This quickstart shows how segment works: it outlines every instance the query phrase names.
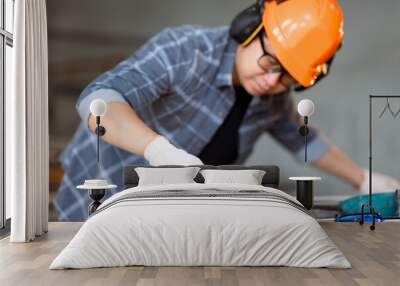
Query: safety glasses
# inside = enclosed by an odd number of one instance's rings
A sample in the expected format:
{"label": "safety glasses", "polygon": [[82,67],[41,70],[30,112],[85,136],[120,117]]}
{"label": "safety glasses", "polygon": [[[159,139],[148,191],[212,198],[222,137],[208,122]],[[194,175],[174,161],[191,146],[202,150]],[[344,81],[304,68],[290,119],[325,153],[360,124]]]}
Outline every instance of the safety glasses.
{"label": "safety glasses", "polygon": [[267,74],[274,73],[280,73],[279,82],[286,87],[290,88],[294,86],[298,86],[299,84],[285,69],[280,63],[278,59],[271,54],[266,50],[264,41],[264,37],[263,37],[265,33],[262,31],[258,33],[258,34],[263,53],[260,57],[257,62],[259,67]]}

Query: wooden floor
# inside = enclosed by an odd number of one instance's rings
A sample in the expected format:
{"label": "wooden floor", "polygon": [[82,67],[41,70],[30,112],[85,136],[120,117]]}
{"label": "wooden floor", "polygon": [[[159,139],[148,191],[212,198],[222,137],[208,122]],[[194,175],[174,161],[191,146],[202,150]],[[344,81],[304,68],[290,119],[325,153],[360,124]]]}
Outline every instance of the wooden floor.
{"label": "wooden floor", "polygon": [[334,269],[312,269],[281,267],[132,267],[77,270],[48,270],[49,264],[79,229],[81,223],[50,223],[48,234],[32,243],[26,244],[10,244],[7,237],[0,241],[0,286],[33,285],[50,285],[54,286],[65,285],[71,286],[80,285],[138,285],[142,286],[159,285],[175,286],[184,285],[225,285],[229,286],[240,285],[297,285],[380,285],[385,286],[400,285],[400,222],[386,222],[377,225],[377,229],[373,232],[369,230],[368,226],[361,226],[355,223],[345,223],[321,222],[321,224],[331,238],[335,242],[352,264],[353,268],[348,270]]}

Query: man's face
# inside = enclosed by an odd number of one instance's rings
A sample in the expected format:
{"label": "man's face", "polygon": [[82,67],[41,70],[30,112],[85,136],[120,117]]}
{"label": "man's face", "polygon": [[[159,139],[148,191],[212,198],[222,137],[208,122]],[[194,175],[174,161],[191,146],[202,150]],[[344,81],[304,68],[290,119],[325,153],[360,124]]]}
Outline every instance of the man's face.
{"label": "man's face", "polygon": [[[281,72],[272,72],[266,73],[266,71],[259,66],[258,62],[259,58],[264,55],[260,40],[261,40],[261,37],[256,37],[248,46],[244,47],[239,46],[236,52],[235,64],[236,72],[234,76],[234,83],[242,85],[249,94],[254,96],[269,95],[280,93],[288,89],[288,87],[281,82]],[[265,50],[274,57],[275,55],[273,49],[263,32],[262,36]]]}

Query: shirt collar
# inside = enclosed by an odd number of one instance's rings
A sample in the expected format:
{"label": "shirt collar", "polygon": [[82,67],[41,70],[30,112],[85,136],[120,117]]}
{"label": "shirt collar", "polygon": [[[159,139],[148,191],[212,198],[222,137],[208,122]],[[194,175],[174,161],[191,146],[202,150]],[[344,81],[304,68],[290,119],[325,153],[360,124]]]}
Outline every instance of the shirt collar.
{"label": "shirt collar", "polygon": [[220,67],[217,74],[216,80],[215,82],[217,87],[222,87],[231,86],[233,85],[232,80],[232,72],[235,59],[235,56],[237,47],[237,43],[228,35],[226,50],[224,52],[220,63]]}

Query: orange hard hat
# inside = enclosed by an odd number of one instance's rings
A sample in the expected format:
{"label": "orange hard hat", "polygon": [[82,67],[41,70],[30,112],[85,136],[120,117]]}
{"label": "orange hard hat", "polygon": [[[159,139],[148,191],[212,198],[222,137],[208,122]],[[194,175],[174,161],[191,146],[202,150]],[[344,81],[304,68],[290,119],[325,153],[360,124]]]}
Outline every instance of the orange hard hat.
{"label": "orange hard hat", "polygon": [[285,1],[279,0],[270,1],[266,0],[264,6],[264,12],[262,18],[262,22],[268,38],[277,57],[288,73],[304,87],[308,87],[314,84],[319,75],[327,72],[327,66],[326,62],[330,60],[342,42],[343,34],[343,14],[339,5],[336,0],[289,0]]}

